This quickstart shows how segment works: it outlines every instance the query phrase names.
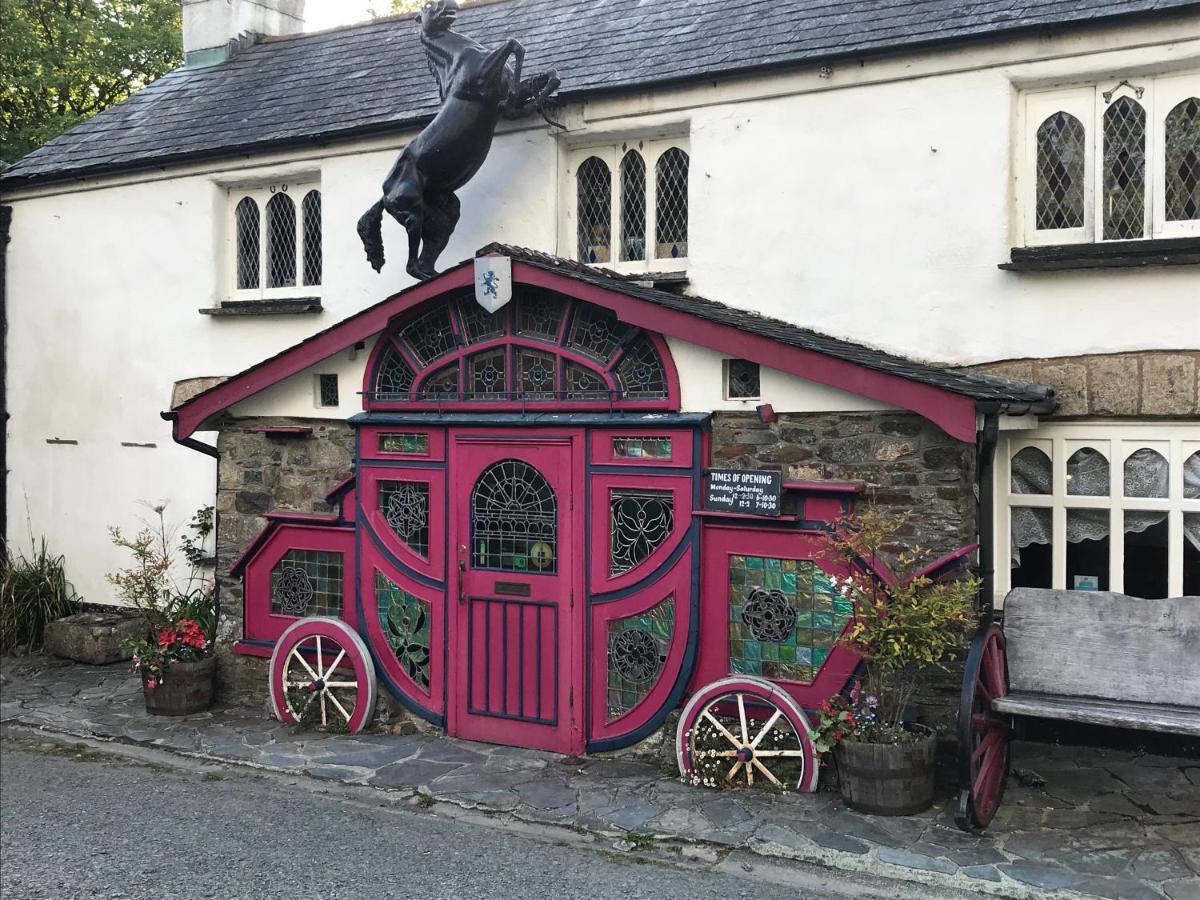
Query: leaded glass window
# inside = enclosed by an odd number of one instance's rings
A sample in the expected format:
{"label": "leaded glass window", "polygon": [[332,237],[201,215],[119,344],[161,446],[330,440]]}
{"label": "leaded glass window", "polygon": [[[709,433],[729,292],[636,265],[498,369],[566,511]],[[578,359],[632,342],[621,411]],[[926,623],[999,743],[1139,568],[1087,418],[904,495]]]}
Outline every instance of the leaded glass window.
{"label": "leaded glass window", "polygon": [[241,289],[254,289],[259,287],[260,267],[260,216],[258,204],[251,197],[244,197],[239,202],[236,209],[236,263],[237,273],[236,288]]}
{"label": "leaded glass window", "polygon": [[670,459],[672,454],[672,441],[671,437],[612,437],[612,448],[614,457],[623,458],[646,458],[662,460]]}
{"label": "leaded glass window", "polygon": [[322,281],[321,208],[321,195],[319,190],[311,190],[304,197],[302,205],[303,217],[303,285],[319,285]]}
{"label": "leaded glass window", "polygon": [[588,304],[582,304],[576,308],[571,325],[568,346],[573,349],[606,363],[614,356],[629,328],[621,324],[614,313],[604,308]]}
{"label": "leaded glass window", "polygon": [[378,507],[385,521],[394,534],[420,556],[427,556],[429,549],[429,485],[424,482],[383,480],[379,482]]}
{"label": "leaded glass window", "polygon": [[340,405],[338,374],[319,374],[318,379],[318,407],[336,407]]}
{"label": "leaded glass window", "polygon": [[296,207],[289,194],[279,192],[272,196],[266,205],[267,271],[267,288],[289,287],[296,285]]}
{"label": "leaded glass window", "polygon": [[612,491],[610,497],[610,574],[615,576],[631,570],[646,559],[669,538],[674,526],[674,497],[670,491],[646,491],[621,489]]}
{"label": "leaded glass window", "polygon": [[1145,233],[1146,125],[1146,113],[1140,103],[1127,95],[1113,101],[1103,115],[1103,234],[1105,240],[1121,240],[1142,238]]}
{"label": "leaded glass window", "polygon": [[562,298],[551,293],[529,288],[517,297],[516,316],[516,332],[522,336],[557,342],[564,309]]}
{"label": "leaded glass window", "polygon": [[430,636],[431,606],[428,602],[406,591],[376,570],[375,577],[376,599],[380,622],[386,639],[401,667],[411,679],[423,689],[428,691],[430,680]]}
{"label": "leaded glass window", "polygon": [[427,364],[453,351],[457,346],[447,307],[439,306],[418,318],[401,330],[400,335],[420,363]]}
{"label": "leaded glass window", "polygon": [[574,362],[566,362],[564,371],[566,382],[566,398],[574,400],[598,400],[609,399],[611,392],[607,384],[601,377],[591,370]]}
{"label": "leaded glass window", "polygon": [[674,631],[675,607],[673,594],[668,596],[643,613],[611,620],[608,626],[607,665],[607,719],[612,720],[626,713],[644,699],[659,679],[668,655]]}
{"label": "leaded glass window", "polygon": [[456,362],[443,367],[434,373],[424,382],[421,395],[424,399],[435,400],[456,400],[460,398],[460,365]]}
{"label": "leaded glass window", "polygon": [[730,668],[733,673],[806,682],[812,682],[853,615],[853,603],[838,592],[826,574],[812,561],[756,556],[733,555],[729,559],[729,642]]}
{"label": "leaded glass window", "polygon": [[645,162],[638,150],[629,150],[622,159],[620,167],[620,261],[626,261],[646,259],[646,179]]}
{"label": "leaded glass window", "polygon": [[379,433],[377,446],[380,453],[394,453],[416,455],[429,455],[429,434],[417,432],[394,432],[392,433]]}
{"label": "leaded glass window", "polygon": [[519,389],[525,399],[554,399],[556,386],[557,359],[552,353],[526,348],[516,348],[516,354]]}
{"label": "leaded glass window", "polygon": [[672,147],[660,156],[656,165],[656,257],[660,259],[686,258],[688,254],[688,187],[689,155],[680,148]]}
{"label": "leaded glass window", "polygon": [[390,346],[385,350],[379,363],[375,383],[375,398],[382,400],[406,400],[412,389],[416,374],[397,350]]}
{"label": "leaded glass window", "polygon": [[760,365],[750,361],[739,359],[728,359],[726,363],[726,399],[757,399],[761,396],[760,377]]}
{"label": "leaded glass window", "polygon": [[507,348],[501,347],[491,350],[483,351],[468,358],[468,382],[471,395],[477,399],[501,399],[507,394],[506,366]]}
{"label": "leaded glass window", "polygon": [[344,568],[343,554],[336,552],[292,549],[287,551],[273,569],[271,575],[271,610],[273,614],[298,617],[315,616],[340,616],[342,612]]}
{"label": "leaded glass window", "polygon": [[557,566],[557,501],[553,490],[542,474],[534,467],[520,460],[510,459],[493,464],[481,473],[472,491],[471,506],[471,551],[474,568],[554,574]]}
{"label": "leaded glass window", "polygon": [[666,377],[661,360],[651,341],[645,337],[640,337],[626,348],[616,368],[616,376],[624,397],[636,399],[665,397],[667,393]]}
{"label": "leaded glass window", "polygon": [[1085,127],[1076,117],[1059,110],[1042,122],[1037,133],[1037,149],[1036,228],[1043,229],[1079,228],[1084,226],[1085,185],[1086,180]]}
{"label": "leaded glass window", "polygon": [[589,263],[603,263],[610,261],[611,229],[611,175],[608,165],[601,159],[593,156],[585,160],[577,169],[577,226],[578,260]]}
{"label": "leaded glass window", "polygon": [[1191,220],[1200,219],[1200,98],[1190,97],[1176,105],[1167,115],[1165,121],[1165,218],[1169,221]]}
{"label": "leaded glass window", "polygon": [[495,313],[490,313],[478,304],[473,297],[466,297],[459,301],[458,308],[460,317],[464,327],[466,339],[470,343],[477,343],[502,336],[505,332],[507,309],[502,309]]}

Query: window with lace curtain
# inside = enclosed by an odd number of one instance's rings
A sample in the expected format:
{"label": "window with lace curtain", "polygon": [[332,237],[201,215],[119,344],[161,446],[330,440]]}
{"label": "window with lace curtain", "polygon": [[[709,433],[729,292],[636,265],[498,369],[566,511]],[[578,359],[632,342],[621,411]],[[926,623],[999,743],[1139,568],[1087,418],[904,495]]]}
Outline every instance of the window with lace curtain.
{"label": "window with lace curtain", "polygon": [[577,260],[626,272],[680,270],[687,267],[689,216],[688,190],[690,161],[686,141],[676,140],[636,140],[573,151],[569,158],[569,206],[564,220],[571,225],[571,233],[565,236],[567,246],[573,246]]}
{"label": "window with lace curtain", "polygon": [[280,182],[256,188],[234,188],[229,191],[231,218],[230,238],[231,274],[230,296],[234,299],[268,299],[319,295],[323,272],[321,214],[321,194],[318,184]]}
{"label": "window with lace curtain", "polygon": [[1144,425],[1108,425],[1088,423],[1065,423],[1041,427],[1035,432],[1015,432],[1002,439],[997,450],[996,473],[997,602],[1014,586],[1114,591],[1140,597],[1200,596],[1200,434],[1195,423]]}
{"label": "window with lace curtain", "polygon": [[1164,238],[1200,234],[1200,71],[1148,77],[1129,77],[1071,88],[1027,92],[1024,96],[1023,163],[1018,169],[1024,244],[1055,244]]}

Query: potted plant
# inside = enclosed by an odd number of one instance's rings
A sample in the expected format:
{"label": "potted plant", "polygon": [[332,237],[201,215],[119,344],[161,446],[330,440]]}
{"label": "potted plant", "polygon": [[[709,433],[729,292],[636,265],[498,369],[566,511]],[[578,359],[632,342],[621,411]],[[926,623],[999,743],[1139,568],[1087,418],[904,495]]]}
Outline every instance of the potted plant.
{"label": "potted plant", "polygon": [[128,648],[132,653],[132,668],[141,678],[147,712],[158,715],[184,715],[206,710],[212,703],[215,669],[213,651],[217,614],[213,580],[203,577],[203,542],[212,529],[212,509],[207,507],[196,513],[178,547],[186,560],[179,565],[164,518],[164,505],[152,507],[157,515],[156,527],[147,526],[131,537],[114,527],[108,529],[113,543],[133,555],[133,565],[107,575],[122,599],[141,613],[148,627],[147,636],[129,642]]}
{"label": "potted plant", "polygon": [[[898,539],[907,519],[872,508],[839,522],[830,536],[830,554],[841,561],[849,573],[831,579],[844,597],[854,603],[854,618],[839,642],[857,652],[863,664],[847,695],[834,696],[820,708],[811,737],[818,752],[833,751],[837,764],[842,796],[848,807],[883,815],[907,815],[927,809],[933,802],[936,739],[932,729],[905,719],[913,697],[933,671],[944,670],[965,645],[975,621],[974,600],[982,582],[973,577],[932,578],[920,571],[928,554],[919,547],[903,550]],[[884,584],[864,562],[876,563],[885,549],[896,550],[898,576],[892,585]]]}

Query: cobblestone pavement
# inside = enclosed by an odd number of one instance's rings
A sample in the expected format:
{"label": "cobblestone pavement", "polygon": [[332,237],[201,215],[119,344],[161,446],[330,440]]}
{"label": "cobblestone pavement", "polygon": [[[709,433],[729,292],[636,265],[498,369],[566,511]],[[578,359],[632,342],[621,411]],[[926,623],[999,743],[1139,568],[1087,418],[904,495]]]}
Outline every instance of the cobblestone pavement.
{"label": "cobblestone pavement", "polygon": [[466,742],[431,734],[341,736],[298,731],[250,710],[233,707],[177,720],[146,715],[138,681],[121,666],[87,667],[41,657],[5,658],[0,665],[0,721],[78,736],[150,745],[182,754],[295,773],[386,790],[423,794],[438,801],[519,819],[608,835],[621,849],[651,839],[678,843],[690,853],[720,853],[733,848],[932,884],[1014,897],[1079,896],[1200,900],[1200,761],[1100,749],[1014,744],[1014,765],[1045,780],[1036,788],[1011,778],[1003,805],[986,835],[968,835],[955,828],[948,802],[922,815],[898,818],[870,817],[847,810],[833,792],[782,795],[764,790],[708,791],[683,785],[658,762],[609,757],[569,758],[547,753]]}

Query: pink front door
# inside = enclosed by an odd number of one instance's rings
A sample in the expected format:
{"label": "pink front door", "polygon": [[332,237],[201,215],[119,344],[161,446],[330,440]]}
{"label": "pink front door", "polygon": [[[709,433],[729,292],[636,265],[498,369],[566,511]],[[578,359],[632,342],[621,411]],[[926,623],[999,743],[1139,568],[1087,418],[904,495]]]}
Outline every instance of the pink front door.
{"label": "pink front door", "polygon": [[583,752],[582,716],[574,714],[582,705],[582,516],[575,511],[575,487],[582,483],[582,459],[577,435],[526,433],[509,437],[483,433],[457,433],[452,436],[450,471],[451,542],[456,580],[449,653],[449,722],[451,733],[470,739],[569,753]]}

